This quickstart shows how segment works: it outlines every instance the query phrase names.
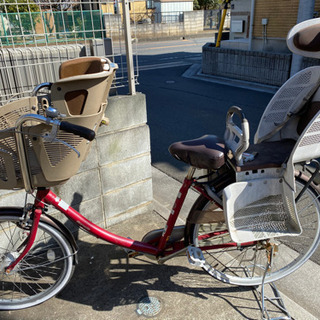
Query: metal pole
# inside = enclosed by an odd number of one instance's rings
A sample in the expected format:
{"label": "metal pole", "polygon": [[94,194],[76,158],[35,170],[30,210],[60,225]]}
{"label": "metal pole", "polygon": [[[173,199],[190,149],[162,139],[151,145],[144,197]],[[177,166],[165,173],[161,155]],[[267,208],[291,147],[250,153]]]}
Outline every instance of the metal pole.
{"label": "metal pole", "polygon": [[254,18],[255,4],[255,0],[251,0],[250,22],[249,37],[249,41],[248,50],[251,51],[252,49],[252,40],[253,34]]}
{"label": "metal pole", "polygon": [[134,67],[133,58],[132,41],[131,34],[130,19],[129,4],[129,0],[122,0],[123,12],[124,25],[125,37],[126,55],[127,63],[128,81],[129,87],[129,94],[133,95],[137,94],[136,93],[134,74]]}
{"label": "metal pole", "polygon": [[223,11],[222,17],[219,28],[217,40],[216,45],[216,47],[220,47],[220,44],[222,36],[223,29],[226,15],[228,7],[228,4],[232,1],[230,0],[226,0],[225,3]]}

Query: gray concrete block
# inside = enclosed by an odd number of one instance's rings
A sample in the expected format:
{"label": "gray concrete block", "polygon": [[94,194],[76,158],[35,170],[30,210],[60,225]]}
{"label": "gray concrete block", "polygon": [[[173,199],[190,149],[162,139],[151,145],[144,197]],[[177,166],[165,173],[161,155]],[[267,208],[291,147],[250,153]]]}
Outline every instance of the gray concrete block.
{"label": "gray concrete block", "polygon": [[278,54],[269,52],[245,51],[237,49],[225,48],[217,48],[208,43],[203,48],[203,54],[202,71],[203,73],[250,81],[279,86],[283,84],[287,79],[289,75],[291,55],[289,54]]}
{"label": "gray concrete block", "polygon": [[85,161],[82,162],[80,167],[78,173],[81,172],[87,171],[98,167],[98,159],[96,142],[95,139],[92,143],[91,147]]}
{"label": "gray concrete block", "polygon": [[4,190],[0,190],[0,198],[8,194],[18,192],[17,190],[10,190],[2,189]]}
{"label": "gray concrete block", "polygon": [[100,168],[101,181],[102,185],[102,193],[104,194],[114,189],[118,189],[134,183],[140,181],[151,178],[151,158],[149,153],[148,153],[141,156],[126,160],[106,165]]}
{"label": "gray concrete block", "polygon": [[110,226],[115,224],[120,223],[135,216],[146,213],[151,213],[154,207],[154,203],[151,201],[150,201],[142,204],[133,208],[133,209],[119,215],[114,216],[107,219],[107,226]]}
{"label": "gray concrete block", "polygon": [[[76,204],[71,203],[70,205],[82,215],[86,218],[99,226],[103,228],[106,227],[105,221],[104,220],[104,216],[101,198],[99,194],[99,197],[86,201],[82,201]],[[54,209],[49,211],[49,215],[53,216],[63,223],[72,233],[76,233],[80,230],[77,225],[69,220],[65,215]]]}
{"label": "gray concrete block", "polygon": [[[17,190],[19,191],[15,191],[7,192],[0,197],[0,205],[1,207],[6,206],[14,206],[23,207],[25,204],[26,196],[26,192],[23,190]],[[34,198],[28,195],[27,202],[33,202],[34,200]]]}
{"label": "gray concrete block", "polygon": [[114,96],[108,98],[108,103],[106,111],[106,116],[109,118],[110,122],[108,126],[103,126],[99,128],[98,135],[107,132],[117,131],[147,123],[146,102],[145,94],[139,93],[135,94],[137,95],[127,96]]}
{"label": "gray concrete block", "polygon": [[89,200],[95,198],[101,194],[101,184],[100,179],[99,172],[98,168],[80,173],[79,173],[73,177],[64,184],[60,186],[52,187],[52,191],[69,204],[73,203],[74,204],[80,203],[83,201]]}
{"label": "gray concrete block", "polygon": [[97,137],[98,154],[99,162],[100,166],[116,161],[127,159],[132,157],[137,156],[150,151],[150,147],[149,128],[146,124],[129,130],[120,131],[113,134],[108,134],[102,135]]}
{"label": "gray concrete block", "polygon": [[152,179],[149,179],[133,184],[121,189],[109,192],[103,196],[103,200],[105,216],[108,222],[108,219],[129,211],[133,211],[135,207],[138,207],[142,205],[151,201],[153,197],[152,188]]}

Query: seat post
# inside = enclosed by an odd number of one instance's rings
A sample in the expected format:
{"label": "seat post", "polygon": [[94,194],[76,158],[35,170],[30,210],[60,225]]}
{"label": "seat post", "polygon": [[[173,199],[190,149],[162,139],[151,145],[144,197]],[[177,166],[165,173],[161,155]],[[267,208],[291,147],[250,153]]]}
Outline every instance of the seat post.
{"label": "seat post", "polygon": [[186,176],[186,177],[188,180],[192,179],[193,176],[195,172],[196,168],[194,167],[190,167]]}

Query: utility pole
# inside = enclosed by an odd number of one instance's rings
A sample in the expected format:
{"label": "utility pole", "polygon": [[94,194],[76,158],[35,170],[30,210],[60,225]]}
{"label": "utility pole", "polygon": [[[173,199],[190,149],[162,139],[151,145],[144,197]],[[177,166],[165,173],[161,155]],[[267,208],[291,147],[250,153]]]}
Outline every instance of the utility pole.
{"label": "utility pole", "polygon": [[224,8],[222,13],[222,17],[219,28],[216,44],[216,47],[220,47],[220,44],[223,30],[224,24],[225,19],[228,7],[231,2],[231,0],[226,0],[224,4]]}
{"label": "utility pole", "polygon": [[123,11],[124,21],[125,41],[126,51],[127,65],[128,77],[129,93],[130,95],[134,95],[136,94],[135,81],[134,71],[133,54],[132,43],[131,32],[130,19],[129,4],[129,0],[122,0]]}

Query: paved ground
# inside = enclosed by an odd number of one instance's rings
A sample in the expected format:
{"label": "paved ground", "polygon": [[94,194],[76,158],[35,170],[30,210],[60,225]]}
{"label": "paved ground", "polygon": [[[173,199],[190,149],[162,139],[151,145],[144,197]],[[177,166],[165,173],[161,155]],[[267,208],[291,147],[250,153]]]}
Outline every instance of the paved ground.
{"label": "paved ground", "polygon": [[[200,269],[189,265],[185,256],[178,257],[169,261],[164,265],[159,265],[154,261],[144,256],[128,259],[126,254],[122,249],[104,243],[92,237],[88,236],[79,241],[79,264],[76,268],[72,279],[63,292],[56,297],[36,307],[24,310],[11,312],[0,312],[0,320],[20,320],[87,319],[142,319],[146,317],[140,313],[151,314],[156,313],[153,319],[209,319],[220,320],[261,319],[259,294],[260,288],[256,290],[250,287],[244,288],[224,284],[212,278]],[[111,227],[109,231],[140,240],[146,232],[163,226],[171,204],[180,184],[176,181],[154,168],[153,170],[154,210],[146,214],[135,217],[120,224]],[[311,320],[319,318],[306,311],[305,308],[319,316],[317,309],[319,302],[316,296],[318,281],[316,277],[309,280],[303,276],[297,278],[293,277],[288,281],[290,290],[294,292],[299,291],[307,296],[307,302],[313,296],[315,301],[310,301],[310,306],[301,307],[299,294],[282,295],[287,307],[294,319]],[[182,219],[185,217],[190,205],[197,196],[193,191],[189,197],[183,210]],[[274,310],[270,315],[274,317],[282,315]],[[153,305],[144,300],[139,304],[144,297],[153,302]],[[267,289],[270,294],[270,289],[268,285]]]}

